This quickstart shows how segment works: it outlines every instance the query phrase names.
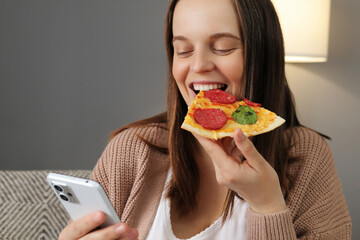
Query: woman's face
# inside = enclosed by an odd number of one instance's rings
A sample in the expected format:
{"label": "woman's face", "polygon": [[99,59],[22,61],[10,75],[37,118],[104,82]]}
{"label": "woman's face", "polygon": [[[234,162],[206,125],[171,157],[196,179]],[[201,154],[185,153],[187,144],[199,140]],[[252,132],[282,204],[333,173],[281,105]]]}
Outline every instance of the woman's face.
{"label": "woman's face", "polygon": [[238,97],[241,97],[243,81],[244,63],[244,56],[242,42],[240,38],[239,25],[236,13],[231,0],[180,0],[175,7],[173,18],[173,39],[174,53],[172,71],[179,89],[185,101],[189,106],[199,90],[207,90],[215,88],[221,88],[227,92]]}

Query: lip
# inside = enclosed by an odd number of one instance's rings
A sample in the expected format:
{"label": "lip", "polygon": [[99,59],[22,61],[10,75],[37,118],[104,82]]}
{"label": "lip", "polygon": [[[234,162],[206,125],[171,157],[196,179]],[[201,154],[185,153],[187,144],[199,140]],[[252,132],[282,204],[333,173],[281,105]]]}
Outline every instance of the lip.
{"label": "lip", "polygon": [[188,84],[188,88],[190,92],[190,94],[193,100],[195,98],[197,94],[194,89],[194,84],[224,84],[226,86],[224,90],[226,90],[230,87],[229,86],[227,83],[223,82],[213,81],[205,80],[201,80],[199,81],[195,81],[191,82]]}
{"label": "lip", "polygon": [[206,81],[207,80],[203,81],[195,81],[191,82],[188,84],[188,88],[192,89],[193,91],[194,89],[193,85],[196,84],[223,84],[227,86],[228,88],[228,84],[224,82],[207,81]]}

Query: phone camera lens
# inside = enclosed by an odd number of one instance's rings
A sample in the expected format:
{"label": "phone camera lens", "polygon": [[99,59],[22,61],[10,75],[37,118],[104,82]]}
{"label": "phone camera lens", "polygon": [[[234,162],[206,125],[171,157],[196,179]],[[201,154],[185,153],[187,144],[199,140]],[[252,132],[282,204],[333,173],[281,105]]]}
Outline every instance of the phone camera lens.
{"label": "phone camera lens", "polygon": [[62,199],[65,201],[69,201],[68,197],[66,195],[62,194],[59,195],[61,198]]}
{"label": "phone camera lens", "polygon": [[56,185],[54,185],[54,187],[57,191],[62,192],[63,190],[60,186]]}

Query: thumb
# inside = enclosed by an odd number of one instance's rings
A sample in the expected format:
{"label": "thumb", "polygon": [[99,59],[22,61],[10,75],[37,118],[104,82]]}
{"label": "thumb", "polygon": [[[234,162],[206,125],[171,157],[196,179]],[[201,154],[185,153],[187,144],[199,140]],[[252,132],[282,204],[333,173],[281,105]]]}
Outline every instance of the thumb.
{"label": "thumb", "polygon": [[256,169],[260,169],[259,168],[261,164],[265,160],[255,147],[248,137],[245,136],[245,135],[240,128],[234,131],[234,140],[237,147],[246,159],[250,165]]}

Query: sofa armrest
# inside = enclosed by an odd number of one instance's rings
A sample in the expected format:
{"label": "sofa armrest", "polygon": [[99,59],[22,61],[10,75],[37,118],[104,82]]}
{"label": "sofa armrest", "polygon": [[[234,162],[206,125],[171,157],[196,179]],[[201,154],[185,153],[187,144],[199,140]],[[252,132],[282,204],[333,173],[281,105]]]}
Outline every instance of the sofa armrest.
{"label": "sofa armrest", "polygon": [[58,235],[68,222],[69,217],[46,180],[46,177],[49,172],[53,172],[70,175],[83,178],[90,178],[91,170],[43,170],[21,171],[0,171],[0,227],[1,239],[57,239]]}

